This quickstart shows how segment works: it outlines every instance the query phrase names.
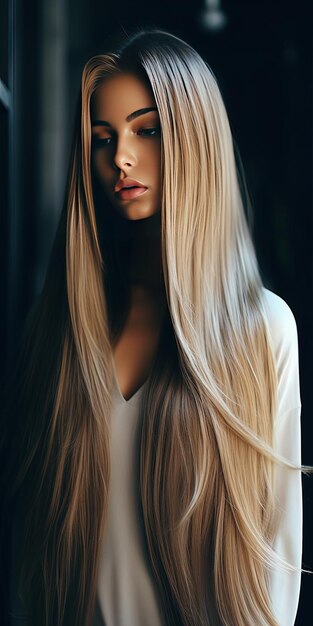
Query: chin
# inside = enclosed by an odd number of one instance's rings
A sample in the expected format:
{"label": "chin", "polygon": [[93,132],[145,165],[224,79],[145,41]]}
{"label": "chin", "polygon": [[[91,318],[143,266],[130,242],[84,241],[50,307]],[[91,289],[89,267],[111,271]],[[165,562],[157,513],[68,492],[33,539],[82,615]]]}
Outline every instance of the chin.
{"label": "chin", "polygon": [[140,220],[147,219],[160,212],[160,209],[145,209],[133,206],[133,207],[130,206],[126,207],[119,208],[119,213],[126,219],[130,221],[135,221]]}

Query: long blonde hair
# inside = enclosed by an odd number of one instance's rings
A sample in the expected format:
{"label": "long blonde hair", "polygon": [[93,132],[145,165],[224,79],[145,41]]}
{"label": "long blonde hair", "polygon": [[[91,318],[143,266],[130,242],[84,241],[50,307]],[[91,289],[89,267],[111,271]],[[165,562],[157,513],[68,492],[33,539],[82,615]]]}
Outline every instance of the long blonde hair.
{"label": "long blonde hair", "polygon": [[21,469],[16,484],[27,511],[24,587],[33,626],[90,626],[95,602],[100,547],[105,524],[110,474],[109,445],[109,422],[113,373],[112,348],[113,324],[106,282],[109,264],[100,244],[90,167],[91,153],[90,102],[95,89],[108,74],[131,70],[150,83],[161,120],[163,197],[161,216],[162,261],[168,313],[148,387],[142,399],[142,426],[140,456],[140,496],[146,540],[166,625],[188,625],[277,626],[270,604],[268,574],[276,559],[271,547],[273,532],[273,422],[276,405],[277,379],[262,300],[262,285],[239,190],[231,132],[220,92],[211,70],[190,46],[165,32],[147,32],[135,37],[116,53],[94,57],[84,66],[81,100],[64,207],[42,296],[28,321],[20,369],[23,374],[18,463]]}

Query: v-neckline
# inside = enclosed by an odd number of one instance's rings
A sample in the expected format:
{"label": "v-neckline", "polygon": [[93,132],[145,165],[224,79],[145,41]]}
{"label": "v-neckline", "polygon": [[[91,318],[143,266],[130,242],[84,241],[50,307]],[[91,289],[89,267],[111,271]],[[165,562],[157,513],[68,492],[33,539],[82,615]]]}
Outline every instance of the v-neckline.
{"label": "v-neckline", "polygon": [[138,397],[137,396],[141,393],[148,382],[149,378],[149,376],[143,384],[127,399],[124,396],[121,391],[121,390],[118,379],[117,374],[114,357],[112,359],[113,365],[114,383],[117,394],[119,398],[124,404],[128,404]]}

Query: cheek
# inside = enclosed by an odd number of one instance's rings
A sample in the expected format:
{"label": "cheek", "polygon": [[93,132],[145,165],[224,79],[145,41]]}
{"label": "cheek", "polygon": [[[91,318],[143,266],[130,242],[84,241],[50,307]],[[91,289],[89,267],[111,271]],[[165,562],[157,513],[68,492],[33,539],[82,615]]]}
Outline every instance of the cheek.
{"label": "cheek", "polygon": [[92,156],[91,164],[93,173],[105,184],[110,182],[110,169],[106,155],[99,151]]}
{"label": "cheek", "polygon": [[149,170],[150,176],[153,180],[154,184],[158,186],[160,185],[161,175],[161,160],[160,149],[157,145],[145,155],[144,161],[147,173]]}

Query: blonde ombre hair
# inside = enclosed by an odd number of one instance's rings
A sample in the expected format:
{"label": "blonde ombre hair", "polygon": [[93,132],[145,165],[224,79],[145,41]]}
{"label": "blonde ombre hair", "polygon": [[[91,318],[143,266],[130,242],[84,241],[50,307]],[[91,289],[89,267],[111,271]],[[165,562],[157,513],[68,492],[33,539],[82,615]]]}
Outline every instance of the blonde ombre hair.
{"label": "blonde ombre hair", "polygon": [[138,34],[115,53],[93,57],[84,67],[80,105],[64,207],[43,292],[27,324],[21,364],[20,436],[16,461],[21,469],[16,484],[27,515],[23,582],[32,626],[91,626],[96,593],[100,549],[105,523],[110,475],[109,424],[113,378],[112,339],[116,333],[114,312],[107,281],[115,280],[105,247],[101,247],[91,172],[91,139],[90,106],[93,93],[108,74],[133,71],[148,83],[153,92],[161,121],[163,198],[161,213],[162,262],[168,309],[151,377],[142,399],[142,426],[140,456],[140,495],[146,541],[165,620],[168,625],[276,626],[269,595],[269,570],[277,561],[271,546],[273,535],[273,425],[276,407],[277,379],[262,300],[262,284],[244,212],[238,181],[231,133],[221,94],[211,70],[191,47],[170,34],[155,31]]}

